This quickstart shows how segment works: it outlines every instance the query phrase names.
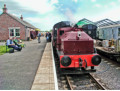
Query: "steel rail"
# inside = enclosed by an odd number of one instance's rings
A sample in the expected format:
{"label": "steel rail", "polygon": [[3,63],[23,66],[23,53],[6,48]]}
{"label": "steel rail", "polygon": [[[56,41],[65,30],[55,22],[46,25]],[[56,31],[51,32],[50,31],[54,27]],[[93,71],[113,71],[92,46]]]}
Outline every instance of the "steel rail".
{"label": "steel rail", "polygon": [[70,88],[70,90],[75,90],[73,88],[67,75],[66,76],[66,77],[68,84]]}
{"label": "steel rail", "polygon": [[105,87],[98,81],[97,80],[90,72],[89,75],[92,79],[93,81],[94,79],[95,84],[96,82],[98,86],[103,90],[109,90]]}

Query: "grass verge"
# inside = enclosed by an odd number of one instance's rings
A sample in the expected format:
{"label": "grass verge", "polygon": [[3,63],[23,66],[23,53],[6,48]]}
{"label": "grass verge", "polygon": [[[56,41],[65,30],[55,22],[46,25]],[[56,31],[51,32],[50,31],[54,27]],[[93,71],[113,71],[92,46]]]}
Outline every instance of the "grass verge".
{"label": "grass verge", "polygon": [[[2,55],[6,53],[6,46],[0,46],[0,55]],[[10,48],[9,49],[8,47],[7,52],[9,52]]]}

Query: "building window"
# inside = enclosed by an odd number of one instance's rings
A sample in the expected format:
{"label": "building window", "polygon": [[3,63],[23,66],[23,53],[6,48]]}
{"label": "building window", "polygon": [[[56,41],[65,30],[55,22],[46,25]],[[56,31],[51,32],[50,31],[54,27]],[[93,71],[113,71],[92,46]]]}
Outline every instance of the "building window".
{"label": "building window", "polygon": [[10,32],[10,36],[14,36],[14,29],[10,29],[9,34]]}
{"label": "building window", "polygon": [[16,37],[14,36],[19,37],[20,37],[20,29],[16,28],[11,29],[13,28],[9,29],[9,36],[12,37]]}
{"label": "building window", "polygon": [[20,35],[20,29],[15,29],[15,33],[18,38]]}

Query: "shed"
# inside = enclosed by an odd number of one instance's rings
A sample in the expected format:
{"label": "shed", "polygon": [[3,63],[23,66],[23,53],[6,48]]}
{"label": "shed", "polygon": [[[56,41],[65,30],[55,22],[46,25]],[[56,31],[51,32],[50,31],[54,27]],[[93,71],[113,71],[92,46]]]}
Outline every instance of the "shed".
{"label": "shed", "polygon": [[116,39],[120,38],[120,23],[117,22],[119,21],[116,22],[109,19],[102,19],[104,20],[97,21],[96,24],[98,27],[98,31],[97,29],[98,34],[98,38],[102,40],[109,40],[113,39],[118,40]]}

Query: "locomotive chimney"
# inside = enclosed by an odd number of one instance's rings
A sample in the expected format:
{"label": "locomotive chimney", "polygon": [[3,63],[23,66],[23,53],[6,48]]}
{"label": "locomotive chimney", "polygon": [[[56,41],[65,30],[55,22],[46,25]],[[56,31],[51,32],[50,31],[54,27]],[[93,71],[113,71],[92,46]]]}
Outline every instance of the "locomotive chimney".
{"label": "locomotive chimney", "polygon": [[20,19],[23,20],[23,16],[21,15]]}
{"label": "locomotive chimney", "polygon": [[7,13],[6,3],[5,5],[4,3],[3,13]]}

